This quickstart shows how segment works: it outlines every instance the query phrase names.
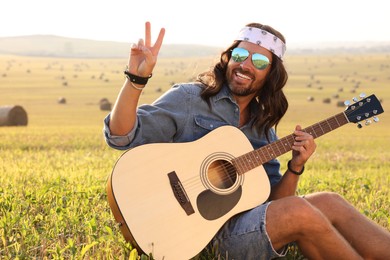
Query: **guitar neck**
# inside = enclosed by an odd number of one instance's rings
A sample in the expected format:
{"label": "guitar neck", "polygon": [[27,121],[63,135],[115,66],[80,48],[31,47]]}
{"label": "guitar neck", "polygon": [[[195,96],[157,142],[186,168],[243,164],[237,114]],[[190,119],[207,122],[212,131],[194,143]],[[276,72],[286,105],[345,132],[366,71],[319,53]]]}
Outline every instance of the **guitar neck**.
{"label": "guitar neck", "polygon": [[[294,142],[294,134],[290,134],[272,143],[238,157],[232,160],[232,162],[235,166],[238,173],[242,174],[255,168],[275,158],[292,150],[292,146]],[[343,112],[305,128],[301,130],[310,134],[315,138],[317,138],[348,123],[349,122],[344,112]]]}

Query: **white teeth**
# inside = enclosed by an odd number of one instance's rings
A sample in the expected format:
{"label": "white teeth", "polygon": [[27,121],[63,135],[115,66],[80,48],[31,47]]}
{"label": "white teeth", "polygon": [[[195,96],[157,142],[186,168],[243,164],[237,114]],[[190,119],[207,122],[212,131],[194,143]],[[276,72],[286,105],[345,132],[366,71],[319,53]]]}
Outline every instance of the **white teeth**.
{"label": "white teeth", "polygon": [[250,80],[251,78],[245,75],[238,72],[237,71],[236,75],[243,78],[248,79]]}

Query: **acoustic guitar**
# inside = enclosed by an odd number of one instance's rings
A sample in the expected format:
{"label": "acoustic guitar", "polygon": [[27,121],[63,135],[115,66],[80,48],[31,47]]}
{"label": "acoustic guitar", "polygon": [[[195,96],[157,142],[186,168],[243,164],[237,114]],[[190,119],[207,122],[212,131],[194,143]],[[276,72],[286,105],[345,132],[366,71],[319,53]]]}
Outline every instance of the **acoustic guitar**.
{"label": "acoustic guitar", "polygon": [[[291,150],[294,139],[293,133],[272,143],[255,150],[244,134],[238,128],[231,126],[221,126],[195,141],[186,143],[156,143],[142,145],[124,152],[117,161],[107,183],[108,202],[123,235],[140,253],[151,254],[156,259],[180,260],[189,259],[197,255],[208,243],[225,222],[235,215],[255,207],[265,202],[270,195],[270,183],[262,164]],[[317,138],[350,122],[357,123],[366,120],[378,120],[376,116],[383,112],[382,106],[374,94],[349,106],[342,112],[302,130]]]}

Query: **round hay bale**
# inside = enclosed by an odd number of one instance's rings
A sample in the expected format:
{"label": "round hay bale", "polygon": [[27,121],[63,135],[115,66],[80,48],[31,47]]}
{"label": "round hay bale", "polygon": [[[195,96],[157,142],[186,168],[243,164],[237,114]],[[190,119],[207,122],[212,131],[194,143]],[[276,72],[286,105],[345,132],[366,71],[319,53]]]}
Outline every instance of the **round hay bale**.
{"label": "round hay bale", "polygon": [[307,101],[312,102],[314,101],[314,97],[312,96],[308,96],[307,99]]}
{"label": "round hay bale", "polygon": [[337,103],[337,107],[345,107],[346,106],[344,102],[345,101],[338,101]]}
{"label": "round hay bale", "polygon": [[21,106],[15,105],[10,105],[8,106],[0,106],[0,126],[26,126],[28,122],[28,119],[26,111]]}
{"label": "round hay bale", "polygon": [[66,98],[64,97],[60,97],[59,99],[58,97],[57,103],[60,104],[66,104]]}
{"label": "round hay bale", "polygon": [[105,102],[101,102],[100,105],[100,110],[105,111],[111,111],[111,103],[107,101]]}
{"label": "round hay bale", "polygon": [[110,101],[106,98],[102,98],[99,102],[99,104],[105,103]]}

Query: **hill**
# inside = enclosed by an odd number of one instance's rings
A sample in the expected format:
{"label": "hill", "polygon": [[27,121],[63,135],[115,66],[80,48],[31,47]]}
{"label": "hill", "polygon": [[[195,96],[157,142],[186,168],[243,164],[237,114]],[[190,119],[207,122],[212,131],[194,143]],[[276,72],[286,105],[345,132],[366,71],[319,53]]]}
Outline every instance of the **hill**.
{"label": "hill", "polygon": [[[123,58],[129,51],[130,43],[107,41],[99,41],[84,39],[71,38],[49,35],[31,35],[33,36],[0,37],[0,54],[7,55],[33,56],[56,57],[83,58]],[[173,44],[169,45],[164,44],[161,49],[160,54],[161,57],[198,57],[214,55],[220,53],[220,48],[200,45],[183,44],[177,45]]]}
{"label": "hill", "polygon": [[[129,50],[130,43],[109,41],[100,41],[84,39],[72,38],[50,35],[29,35],[31,36],[0,37],[0,54],[7,55],[33,56],[52,57],[79,58],[123,58]],[[337,54],[344,53],[390,53],[390,42],[324,42],[319,44],[313,43],[309,44],[289,43],[287,54],[314,54],[333,53]],[[160,53],[160,57],[172,58],[173,57],[201,57],[214,55],[218,55],[223,48],[211,46],[191,44],[164,44],[161,49]]]}

